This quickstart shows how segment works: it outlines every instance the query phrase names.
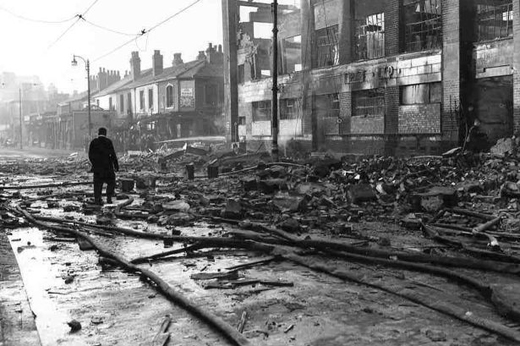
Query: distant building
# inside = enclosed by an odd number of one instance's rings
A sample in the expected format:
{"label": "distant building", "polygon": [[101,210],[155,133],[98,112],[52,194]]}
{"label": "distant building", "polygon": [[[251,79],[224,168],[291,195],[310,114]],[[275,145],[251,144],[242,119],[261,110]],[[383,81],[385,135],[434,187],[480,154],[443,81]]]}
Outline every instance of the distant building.
{"label": "distant building", "polygon": [[103,107],[107,107],[116,113],[111,122],[113,129],[120,132],[124,132],[129,130],[136,131],[141,135],[151,135],[156,142],[175,138],[205,135],[211,135],[223,132],[222,126],[223,86],[223,54],[221,46],[215,47],[210,44],[206,51],[201,51],[195,61],[184,62],[180,54],[176,53],[170,66],[165,67],[163,57],[159,50],[155,51],[151,59],[152,68],[143,70],[138,52],[132,52],[130,63],[130,74],[126,75],[122,80],[108,88],[94,95],[95,102]]}

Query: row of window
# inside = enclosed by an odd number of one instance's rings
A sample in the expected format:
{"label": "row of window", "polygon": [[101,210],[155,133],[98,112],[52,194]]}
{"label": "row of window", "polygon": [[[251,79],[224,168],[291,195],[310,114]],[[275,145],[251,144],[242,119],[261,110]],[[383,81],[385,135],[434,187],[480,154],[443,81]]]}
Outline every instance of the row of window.
{"label": "row of window", "polygon": [[[402,31],[402,51],[409,52],[442,48],[442,0],[403,0],[401,15]],[[354,16],[353,52],[355,60],[373,59],[385,56],[385,1],[355,0]],[[316,54],[312,64],[313,68],[335,65],[339,64],[339,26],[338,17],[331,15],[339,0],[319,1],[314,2],[314,13],[320,17],[315,19],[315,42]],[[475,37],[476,41],[482,41],[509,37],[513,35],[513,9],[512,0],[495,0],[480,4],[476,4]],[[301,48],[301,35],[281,39],[281,73],[290,73],[300,70],[302,65]]]}
{"label": "row of window", "polygon": [[[352,116],[367,117],[375,117],[385,115],[385,94],[383,88],[358,91],[352,93]],[[402,86],[400,89],[400,104],[405,105],[440,103],[442,94],[441,82]],[[314,104],[314,109],[321,118],[340,118],[340,101],[338,92],[333,94],[319,95],[315,97]],[[279,120],[297,119],[300,115],[301,99],[280,99],[279,104]],[[271,100],[265,100],[252,103],[252,117],[254,122],[271,120]]]}
{"label": "row of window", "polygon": [[[127,113],[132,113],[132,93],[127,93],[125,103],[125,95],[123,94],[119,95],[119,112],[124,114],[125,110],[125,104]],[[166,107],[169,108],[173,107],[174,100],[173,93],[173,86],[169,84],[166,88]],[[139,100],[138,109],[142,110],[146,109],[145,96],[145,91],[140,89],[139,96]],[[149,88],[148,91],[148,109],[153,109],[154,101],[154,96],[153,89]],[[113,102],[113,98],[111,96],[109,99],[109,110],[115,110],[115,106]]]}

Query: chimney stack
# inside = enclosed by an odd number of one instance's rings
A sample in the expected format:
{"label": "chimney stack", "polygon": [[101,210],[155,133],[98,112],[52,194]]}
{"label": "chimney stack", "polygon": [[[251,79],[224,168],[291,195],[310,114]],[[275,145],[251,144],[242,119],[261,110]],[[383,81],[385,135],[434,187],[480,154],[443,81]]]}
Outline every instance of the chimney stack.
{"label": "chimney stack", "polygon": [[183,63],[183,59],[182,61],[181,53],[174,53],[174,58],[172,64],[172,66],[176,66],[184,64]]}
{"label": "chimney stack", "polygon": [[210,42],[209,45],[206,51],[207,61],[208,63],[216,65],[222,65],[223,63],[223,58],[222,47],[220,44],[218,47],[218,52],[217,50],[217,46],[214,47]]}
{"label": "chimney stack", "polygon": [[206,60],[206,56],[204,51],[199,51],[199,53],[196,59],[197,60]]}
{"label": "chimney stack", "polygon": [[135,81],[140,78],[141,70],[141,59],[139,58],[139,54],[137,51],[133,51],[135,52],[132,52],[130,63],[131,67],[131,72],[133,81]]}
{"label": "chimney stack", "polygon": [[163,55],[161,55],[159,50],[155,50],[152,59],[153,75],[156,76],[162,74],[163,70]]}

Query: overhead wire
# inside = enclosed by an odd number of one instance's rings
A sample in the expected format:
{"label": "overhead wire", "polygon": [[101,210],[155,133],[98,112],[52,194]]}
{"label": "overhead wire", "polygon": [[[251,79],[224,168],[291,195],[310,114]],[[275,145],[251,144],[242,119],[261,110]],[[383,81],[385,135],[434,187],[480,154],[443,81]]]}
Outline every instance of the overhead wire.
{"label": "overhead wire", "polygon": [[59,40],[77,24],[92,8],[99,0],[94,0],[90,6],[81,14],[78,14],[75,16],[76,20],[52,43],[48,46],[48,50],[49,49],[56,44]]}
{"label": "overhead wire", "polygon": [[142,29],[138,36],[129,40],[125,42],[119,46],[104,54],[94,59],[93,62],[98,61],[112,54],[126,46],[131,43],[135,41],[139,38],[147,34],[179,15],[186,11],[203,0],[196,0],[180,10],[162,21],[156,24],[149,29]]}
{"label": "overhead wire", "polygon": [[116,30],[94,23],[88,20],[83,16],[81,16],[81,19],[86,23],[97,28],[110,32],[117,34],[119,34],[125,36],[130,36],[134,37],[139,35],[138,34],[134,34],[126,33]]}
{"label": "overhead wire", "polygon": [[31,18],[20,15],[11,10],[4,7],[4,6],[0,5],[0,10],[5,12],[17,18],[27,21],[39,23],[50,24],[62,24],[70,21],[74,19],[76,16],[71,17],[67,19],[59,20],[48,20]]}

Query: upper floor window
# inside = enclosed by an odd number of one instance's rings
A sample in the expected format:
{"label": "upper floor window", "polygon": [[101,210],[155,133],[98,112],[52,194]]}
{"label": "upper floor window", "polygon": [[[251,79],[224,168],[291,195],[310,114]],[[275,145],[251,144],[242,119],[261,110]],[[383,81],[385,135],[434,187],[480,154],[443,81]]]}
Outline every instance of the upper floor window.
{"label": "upper floor window", "polygon": [[302,45],[301,40],[301,35],[296,35],[298,36],[289,37],[281,40],[281,46],[282,54],[280,55],[282,60],[281,69],[281,74],[286,74],[302,70],[302,64],[301,49]]}
{"label": "upper floor window", "polygon": [[314,12],[314,22],[316,42],[316,51],[317,53],[315,61],[313,61],[313,67],[321,67],[337,65],[339,64],[339,15],[338,8],[339,2],[344,0],[314,0],[312,1]]}
{"label": "upper floor window", "polygon": [[324,28],[316,31],[317,56],[317,60],[314,67],[321,67],[337,65],[339,64],[339,39],[338,24],[330,27]]}
{"label": "upper floor window", "polygon": [[441,15],[442,11],[441,4],[441,0],[403,0],[403,11],[404,35],[404,47],[405,51],[409,52],[440,48],[442,45],[442,22]]}
{"label": "upper floor window", "polygon": [[358,59],[371,59],[384,56],[385,44],[385,18],[384,11],[380,13],[372,14],[367,16],[361,20],[357,20],[356,27],[355,47],[356,53]]}
{"label": "upper floor window", "polygon": [[501,38],[505,38],[513,35],[513,5],[512,0],[495,0],[495,1],[482,4],[476,4],[477,18],[477,40],[480,41],[491,40]]}
{"label": "upper floor window", "polygon": [[172,85],[168,85],[166,88],[166,107],[173,107],[174,101],[173,87]]}

